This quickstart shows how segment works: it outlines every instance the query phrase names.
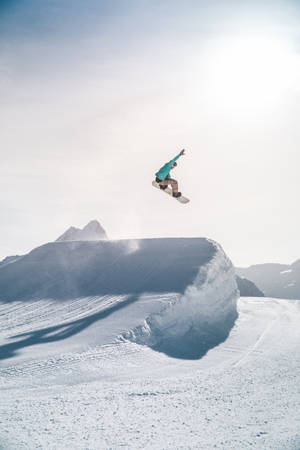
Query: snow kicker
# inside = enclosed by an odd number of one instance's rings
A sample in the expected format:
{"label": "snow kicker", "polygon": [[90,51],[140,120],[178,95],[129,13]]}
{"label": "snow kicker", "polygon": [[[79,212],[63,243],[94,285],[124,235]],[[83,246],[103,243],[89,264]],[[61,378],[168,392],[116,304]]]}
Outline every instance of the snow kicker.
{"label": "snow kicker", "polygon": [[[114,321],[115,339],[119,335],[124,339],[145,345],[174,357],[192,359],[200,358],[210,349],[227,338],[237,316],[236,301],[239,295],[235,279],[235,274],[232,264],[218,244],[205,238],[162,238],[138,240],[58,242],[45,244],[12,263],[0,267],[0,303],[23,304],[50,301],[53,309],[55,303],[61,303],[68,310],[68,304],[72,303],[85,319],[75,320],[70,316],[68,321],[51,328],[39,329],[22,341],[10,344],[3,349],[6,356],[21,346],[32,346],[40,342],[43,335],[43,342],[52,342],[69,338],[92,326],[102,346],[101,336],[108,336],[113,318],[118,318],[118,328]],[[100,312],[88,311],[89,299],[99,302]],[[106,310],[102,310],[105,298],[114,299],[121,299]],[[43,317],[47,317],[47,311],[44,311]],[[64,333],[60,332],[62,326]]]}
{"label": "snow kicker", "polygon": [[237,317],[236,303],[239,295],[235,279],[235,272],[231,262],[217,243],[209,241],[216,250],[211,260],[199,268],[198,273],[192,284],[188,286],[182,296],[164,308],[161,312],[153,314],[145,320],[143,324],[124,333],[120,338],[145,345],[174,357],[188,359],[197,359],[201,357],[211,348],[217,345],[226,339]]}

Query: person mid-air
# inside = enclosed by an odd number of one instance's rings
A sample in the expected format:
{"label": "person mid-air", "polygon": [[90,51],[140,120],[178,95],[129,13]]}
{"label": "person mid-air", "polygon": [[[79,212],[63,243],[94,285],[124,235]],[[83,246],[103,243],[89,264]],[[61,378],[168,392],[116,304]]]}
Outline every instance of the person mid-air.
{"label": "person mid-air", "polygon": [[178,181],[170,177],[170,170],[174,169],[177,165],[176,161],[180,156],[184,155],[185,150],[183,149],[176,157],[167,163],[162,167],[160,169],[155,175],[156,176],[156,180],[155,180],[159,185],[160,189],[166,189],[170,184],[172,188],[172,193],[173,197],[178,198],[182,196],[181,192],[178,192]]}

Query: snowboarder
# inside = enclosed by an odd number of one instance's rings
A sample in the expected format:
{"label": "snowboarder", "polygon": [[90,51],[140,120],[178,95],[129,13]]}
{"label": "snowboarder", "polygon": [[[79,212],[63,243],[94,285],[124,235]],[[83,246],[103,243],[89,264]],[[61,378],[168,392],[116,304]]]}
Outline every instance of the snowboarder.
{"label": "snowboarder", "polygon": [[159,183],[160,189],[166,189],[170,184],[172,188],[172,196],[177,198],[182,196],[181,192],[178,192],[178,181],[170,177],[170,170],[174,169],[177,165],[176,161],[180,156],[184,155],[185,150],[183,149],[176,157],[167,163],[155,174],[156,176],[156,182]]}

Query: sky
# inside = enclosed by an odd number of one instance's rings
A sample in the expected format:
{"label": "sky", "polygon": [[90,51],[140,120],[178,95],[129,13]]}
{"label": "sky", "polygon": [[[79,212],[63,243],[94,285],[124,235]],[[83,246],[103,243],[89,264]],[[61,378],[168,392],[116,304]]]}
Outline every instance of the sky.
{"label": "sky", "polygon": [[[236,266],[268,262],[291,263],[300,257],[299,164],[300,126],[300,4],[296,1],[270,1],[130,0],[43,0],[1,0],[0,5],[0,215],[0,260],[8,255],[23,254],[40,245],[54,240],[70,226],[82,227],[92,219],[98,219],[111,239],[155,237],[207,237],[219,242]],[[180,158],[172,176],[178,180],[180,191],[192,201],[184,206],[150,186],[156,171],[184,148],[187,154]]]}

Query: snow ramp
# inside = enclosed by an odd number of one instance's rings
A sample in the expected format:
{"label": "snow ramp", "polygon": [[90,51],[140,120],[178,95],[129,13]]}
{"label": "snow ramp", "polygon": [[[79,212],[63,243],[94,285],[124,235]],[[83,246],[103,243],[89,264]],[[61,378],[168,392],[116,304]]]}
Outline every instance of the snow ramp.
{"label": "snow ramp", "polygon": [[158,313],[154,313],[144,321],[144,323],[124,333],[121,338],[145,345],[174,357],[188,359],[199,359],[211,348],[224,341],[227,337],[237,317],[236,303],[239,296],[235,276],[235,272],[231,262],[219,245],[212,241],[208,241],[214,249],[212,256],[209,261],[198,268],[198,272],[192,283],[187,286],[182,296],[165,307]]}
{"label": "snow ramp", "polygon": [[[178,358],[195,359],[202,356],[212,347],[226,339],[237,316],[236,301],[239,294],[236,283],[234,268],[222,249],[216,242],[203,238],[161,238],[152,239],[84,242],[58,242],[46,244],[34,250],[15,262],[0,268],[0,301],[3,305],[26,305],[27,316],[34,305],[43,302],[43,322],[47,314],[46,300],[51,302],[51,309],[53,313],[53,304],[59,304],[60,318],[62,324],[51,322],[50,315],[47,328],[36,329],[18,336],[16,344],[8,344],[3,350],[4,354],[13,355],[24,343],[27,347],[43,343],[54,343],[59,340],[73,339],[77,333],[85,346],[90,345],[89,336],[93,336],[93,344],[101,345],[116,340],[125,340],[148,346],[156,350]],[[63,322],[63,308],[69,314]],[[92,302],[94,310],[89,312],[88,307]],[[70,315],[74,309],[77,317]],[[85,331],[88,327],[90,335]],[[23,335],[23,341],[18,340]]]}

